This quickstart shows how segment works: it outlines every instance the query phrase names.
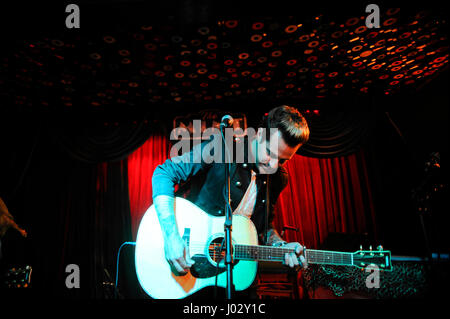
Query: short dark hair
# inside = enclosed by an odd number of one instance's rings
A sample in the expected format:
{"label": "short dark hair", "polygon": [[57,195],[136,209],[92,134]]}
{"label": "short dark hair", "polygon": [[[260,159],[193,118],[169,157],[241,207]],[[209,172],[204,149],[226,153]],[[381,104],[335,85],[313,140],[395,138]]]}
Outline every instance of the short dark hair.
{"label": "short dark hair", "polygon": [[[275,128],[279,129],[284,140],[289,146],[294,147],[300,144],[304,144],[308,141],[310,132],[306,119],[303,116],[296,108],[285,105],[282,105],[269,111],[264,117],[262,126],[266,128]],[[270,137],[269,129],[265,132],[267,141]]]}

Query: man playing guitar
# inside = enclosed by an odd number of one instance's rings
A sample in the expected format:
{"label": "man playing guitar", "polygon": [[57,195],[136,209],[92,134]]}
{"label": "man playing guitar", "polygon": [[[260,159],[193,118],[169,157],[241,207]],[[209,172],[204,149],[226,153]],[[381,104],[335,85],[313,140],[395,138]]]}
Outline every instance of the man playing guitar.
{"label": "man playing guitar", "polygon": [[[292,268],[307,267],[306,261],[302,254],[304,250],[303,246],[296,242],[286,243],[272,226],[273,208],[280,193],[287,185],[287,171],[283,166],[309,138],[309,129],[306,121],[299,111],[292,107],[286,106],[281,106],[273,109],[265,116],[260,127],[252,140],[244,139],[246,154],[244,163],[232,163],[230,171],[231,181],[230,194],[233,213],[249,217],[255,225],[260,237],[266,236],[267,240],[266,245],[292,248],[296,252],[285,255],[284,264]],[[167,261],[179,274],[186,274],[194,263],[190,256],[189,251],[177,227],[174,210],[175,185],[180,185],[189,181],[190,194],[194,193],[191,201],[208,213],[218,216],[223,215],[223,208],[225,204],[225,197],[223,193],[225,179],[223,166],[205,159],[203,150],[204,146],[211,142],[205,142],[196,146],[190,151],[175,158],[169,159],[155,169],[152,180],[154,205],[157,213],[164,240],[164,250]],[[266,182],[270,185],[268,226],[266,221],[265,210],[266,192],[264,191]],[[201,159],[197,161],[188,160],[193,158]],[[278,130],[268,130],[274,127]]]}

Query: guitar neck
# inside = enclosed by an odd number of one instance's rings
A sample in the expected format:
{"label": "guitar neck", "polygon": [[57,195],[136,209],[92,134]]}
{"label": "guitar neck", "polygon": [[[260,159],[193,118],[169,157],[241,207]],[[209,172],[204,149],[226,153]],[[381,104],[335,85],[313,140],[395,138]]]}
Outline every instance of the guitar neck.
{"label": "guitar neck", "polygon": [[[234,258],[242,260],[269,261],[280,262],[284,261],[285,254],[294,252],[294,250],[290,248],[264,246],[242,245],[234,245]],[[340,252],[309,249],[305,249],[304,255],[308,264],[318,264],[341,265],[353,265],[353,254],[346,252]]]}

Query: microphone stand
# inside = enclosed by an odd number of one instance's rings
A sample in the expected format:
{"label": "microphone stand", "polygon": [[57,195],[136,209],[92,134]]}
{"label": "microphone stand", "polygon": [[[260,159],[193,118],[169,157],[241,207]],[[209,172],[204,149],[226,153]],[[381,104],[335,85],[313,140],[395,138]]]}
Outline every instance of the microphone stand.
{"label": "microphone stand", "polygon": [[220,126],[221,133],[225,152],[224,153],[225,174],[226,186],[226,192],[227,200],[225,204],[225,222],[224,224],[226,249],[225,254],[225,260],[226,270],[227,274],[226,299],[230,300],[232,298],[232,294],[234,290],[232,270],[233,270],[233,264],[232,241],[232,219],[230,189],[230,183],[231,185],[229,167],[230,163],[227,163],[225,153],[229,155],[229,151],[226,143],[224,129],[226,125],[222,123]]}

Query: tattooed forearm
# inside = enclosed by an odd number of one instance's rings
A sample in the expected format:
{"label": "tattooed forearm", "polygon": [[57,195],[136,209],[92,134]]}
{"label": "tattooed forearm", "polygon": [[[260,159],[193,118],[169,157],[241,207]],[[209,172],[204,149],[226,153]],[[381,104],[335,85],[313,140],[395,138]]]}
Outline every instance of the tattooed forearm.
{"label": "tattooed forearm", "polygon": [[160,224],[163,234],[164,239],[170,238],[172,236],[178,234],[178,230],[175,217],[174,210],[174,198],[170,196],[164,195],[160,195],[156,197],[155,196],[154,201],[155,207]]}
{"label": "tattooed forearm", "polygon": [[285,243],[285,242],[278,233],[275,229],[269,229],[267,233],[267,245],[275,245],[278,243]]}

